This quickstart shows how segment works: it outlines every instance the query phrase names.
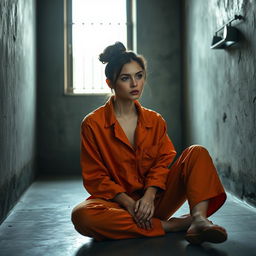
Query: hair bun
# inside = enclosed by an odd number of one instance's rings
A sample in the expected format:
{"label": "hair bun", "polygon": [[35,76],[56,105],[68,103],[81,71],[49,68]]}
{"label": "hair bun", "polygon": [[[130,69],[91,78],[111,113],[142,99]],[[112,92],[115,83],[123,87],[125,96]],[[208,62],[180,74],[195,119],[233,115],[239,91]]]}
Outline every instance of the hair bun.
{"label": "hair bun", "polygon": [[115,44],[111,45],[104,49],[103,54],[102,52],[99,56],[99,60],[104,64],[109,62],[113,59],[120,55],[124,52],[126,51],[126,49],[122,42],[116,42]]}

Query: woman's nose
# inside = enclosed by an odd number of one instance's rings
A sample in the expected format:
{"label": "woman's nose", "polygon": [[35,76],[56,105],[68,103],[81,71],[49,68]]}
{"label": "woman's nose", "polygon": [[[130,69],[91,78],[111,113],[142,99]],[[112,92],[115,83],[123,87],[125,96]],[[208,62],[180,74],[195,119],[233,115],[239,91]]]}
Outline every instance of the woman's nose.
{"label": "woman's nose", "polygon": [[133,83],[131,84],[134,88],[134,86],[137,86],[137,81],[134,76],[131,81]]}

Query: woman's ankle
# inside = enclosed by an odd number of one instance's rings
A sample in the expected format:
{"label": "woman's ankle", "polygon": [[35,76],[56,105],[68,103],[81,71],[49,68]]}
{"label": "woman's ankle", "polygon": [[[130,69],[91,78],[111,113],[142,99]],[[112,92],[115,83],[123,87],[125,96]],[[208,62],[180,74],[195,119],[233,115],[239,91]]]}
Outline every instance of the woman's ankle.
{"label": "woman's ankle", "polygon": [[187,217],[174,217],[170,219],[167,221],[161,221],[163,229],[166,231],[164,232],[175,232],[186,231],[190,226],[192,222],[192,218],[189,214]]}
{"label": "woman's ankle", "polygon": [[162,225],[163,228],[165,232],[178,232],[179,230],[178,226],[176,225],[175,224],[172,220],[171,222],[169,221],[161,221]]}

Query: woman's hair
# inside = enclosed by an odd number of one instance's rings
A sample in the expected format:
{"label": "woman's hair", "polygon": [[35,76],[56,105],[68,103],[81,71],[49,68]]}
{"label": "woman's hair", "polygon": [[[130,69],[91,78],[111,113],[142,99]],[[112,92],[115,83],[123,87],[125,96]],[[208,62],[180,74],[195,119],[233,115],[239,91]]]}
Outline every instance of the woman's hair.
{"label": "woman's hair", "polygon": [[103,64],[107,63],[105,70],[105,74],[107,78],[108,79],[112,82],[115,83],[122,69],[123,65],[124,65],[133,61],[137,62],[141,67],[142,69],[146,71],[146,62],[143,56],[137,54],[131,51],[127,51],[124,45],[120,42],[116,42],[116,43],[105,48],[103,52],[99,55],[99,59]]}

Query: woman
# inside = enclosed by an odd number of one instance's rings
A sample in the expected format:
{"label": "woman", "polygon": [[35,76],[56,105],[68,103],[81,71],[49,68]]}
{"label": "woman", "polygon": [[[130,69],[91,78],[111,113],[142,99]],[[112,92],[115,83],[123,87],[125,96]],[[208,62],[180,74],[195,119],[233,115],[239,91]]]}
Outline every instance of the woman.
{"label": "woman", "polygon": [[[158,113],[142,107],[138,101],[142,93],[146,76],[145,59],[131,51],[127,51],[122,43],[118,42],[106,48],[99,58],[103,63],[107,63],[105,70],[107,84],[115,92],[105,105],[100,107],[85,117],[81,126],[81,163],[84,186],[91,195],[88,199],[76,206],[72,213],[72,221],[77,231],[83,235],[92,237],[99,241],[106,239],[120,239],[142,237],[151,237],[163,235],[168,232],[186,231],[185,239],[193,244],[200,244],[205,241],[216,243],[224,242],[228,237],[225,229],[210,222],[207,218],[221,207],[226,199],[226,195],[210,156],[207,150],[200,146],[196,145],[187,148],[176,161],[172,163],[176,153],[172,143],[167,134],[166,122]],[[170,218],[175,211],[186,201],[189,203],[190,213],[179,218]]]}

